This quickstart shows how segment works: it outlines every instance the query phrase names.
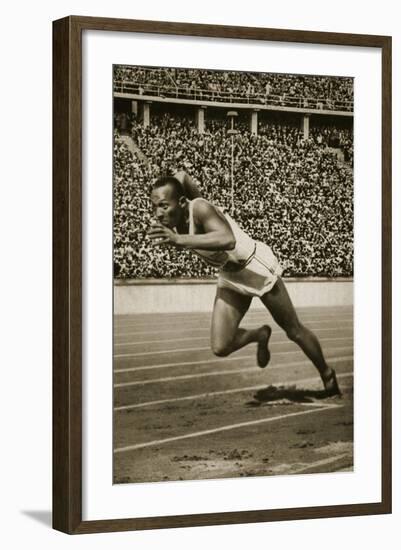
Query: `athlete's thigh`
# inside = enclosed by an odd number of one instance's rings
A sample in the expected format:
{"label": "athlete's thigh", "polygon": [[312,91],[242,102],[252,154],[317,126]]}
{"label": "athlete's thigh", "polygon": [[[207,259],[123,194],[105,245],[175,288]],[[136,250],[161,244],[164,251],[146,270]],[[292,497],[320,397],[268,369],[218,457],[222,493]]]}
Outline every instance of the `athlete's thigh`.
{"label": "athlete's thigh", "polygon": [[238,293],[226,288],[219,288],[218,286],[214,304],[211,327],[211,336],[212,342],[227,343],[231,342],[235,335],[239,325],[243,317],[249,308],[252,298]]}
{"label": "athlete's thigh", "polygon": [[267,308],[278,325],[286,331],[297,328],[300,323],[296,312],[286,288],[282,280],[279,276],[276,282],[272,289],[261,297],[261,300]]}

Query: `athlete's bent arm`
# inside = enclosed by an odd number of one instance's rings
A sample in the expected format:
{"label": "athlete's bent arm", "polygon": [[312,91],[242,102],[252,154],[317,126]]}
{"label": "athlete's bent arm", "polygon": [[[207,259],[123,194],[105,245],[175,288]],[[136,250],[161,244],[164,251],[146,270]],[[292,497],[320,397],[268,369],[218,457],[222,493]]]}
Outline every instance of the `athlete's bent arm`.
{"label": "athlete's bent arm", "polygon": [[198,186],[195,180],[189,174],[182,170],[174,173],[174,177],[181,183],[185,196],[190,200],[201,197],[201,194]]}
{"label": "athlete's bent arm", "polygon": [[158,240],[154,244],[173,244],[180,247],[191,249],[200,249],[213,251],[220,250],[232,250],[235,246],[235,238],[229,225],[222,214],[212,205],[206,201],[202,200],[195,203],[193,208],[194,221],[196,225],[202,229],[203,233],[193,235],[176,233],[170,229],[160,224],[154,225],[149,233],[149,238]]}

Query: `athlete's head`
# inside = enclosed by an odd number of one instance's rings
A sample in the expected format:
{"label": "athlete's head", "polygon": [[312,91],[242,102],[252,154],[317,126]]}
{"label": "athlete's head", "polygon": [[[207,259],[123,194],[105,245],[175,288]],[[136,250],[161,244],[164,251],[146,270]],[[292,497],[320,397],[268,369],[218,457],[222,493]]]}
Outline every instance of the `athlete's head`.
{"label": "athlete's head", "polygon": [[179,224],[184,215],[186,204],[186,200],[181,183],[174,176],[162,176],[157,179],[152,186],[151,199],[155,216],[159,222],[168,227],[173,228]]}

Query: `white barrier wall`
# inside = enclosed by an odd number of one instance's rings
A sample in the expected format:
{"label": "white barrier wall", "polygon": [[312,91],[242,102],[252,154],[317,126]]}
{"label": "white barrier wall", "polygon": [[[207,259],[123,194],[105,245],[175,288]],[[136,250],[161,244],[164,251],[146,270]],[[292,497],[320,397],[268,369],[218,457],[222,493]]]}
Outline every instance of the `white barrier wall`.
{"label": "white barrier wall", "polygon": [[[157,281],[147,282],[129,281],[124,283],[116,282],[114,286],[114,313],[118,315],[136,313],[210,311],[213,305],[216,285],[215,281]],[[353,279],[284,279],[289,293],[296,307],[331,306],[353,305]],[[258,308],[263,307],[259,299],[254,299],[251,308]]]}

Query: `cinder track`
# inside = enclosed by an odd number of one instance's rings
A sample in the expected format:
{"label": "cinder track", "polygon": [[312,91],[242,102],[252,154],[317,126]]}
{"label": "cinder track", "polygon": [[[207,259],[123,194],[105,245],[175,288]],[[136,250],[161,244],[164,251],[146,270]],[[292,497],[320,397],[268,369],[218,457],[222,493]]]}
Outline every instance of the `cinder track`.
{"label": "cinder track", "polygon": [[252,344],[226,358],[216,358],[209,349],[210,314],[198,313],[116,316],[114,330],[114,483],[205,479],[247,476],[346,471],[353,468],[353,323],[351,307],[305,308],[298,310],[301,320],[317,334],[329,363],[335,367],[343,394],[342,398],[324,398],[320,380],[313,366],[295,344],[289,341],[265,310],[248,312],[242,326],[256,326],[268,322],[273,328],[271,343],[272,360],[266,369],[257,368],[255,359],[256,349]]}

